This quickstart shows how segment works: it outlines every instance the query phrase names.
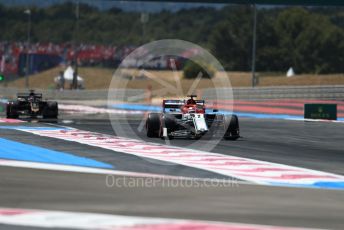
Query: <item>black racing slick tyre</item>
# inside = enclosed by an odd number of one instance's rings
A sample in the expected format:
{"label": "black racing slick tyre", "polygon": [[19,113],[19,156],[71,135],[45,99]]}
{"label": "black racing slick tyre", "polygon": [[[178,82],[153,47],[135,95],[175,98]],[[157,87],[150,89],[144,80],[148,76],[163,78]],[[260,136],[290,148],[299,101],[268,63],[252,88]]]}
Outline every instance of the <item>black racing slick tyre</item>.
{"label": "black racing slick tyre", "polygon": [[11,102],[7,104],[6,107],[6,117],[9,118],[14,118],[14,119],[19,117],[16,106],[16,103],[15,102]]}
{"label": "black racing slick tyre", "polygon": [[[166,138],[171,140],[175,138],[171,135],[171,133],[174,129],[175,131],[176,124],[175,119],[176,119],[173,115],[165,114],[162,117],[161,124],[162,124],[160,132],[160,136],[162,139],[166,139]],[[163,129],[166,128],[167,134],[167,135],[165,138],[163,135]]]}
{"label": "black racing slick tyre", "polygon": [[236,140],[240,137],[239,120],[237,116],[236,115],[232,115],[227,119],[225,121],[225,127],[227,127],[227,129],[224,136],[224,139],[229,140]]}
{"label": "black racing slick tyre", "polygon": [[43,118],[44,119],[57,119],[58,115],[58,106],[57,102],[47,102],[47,103],[44,107],[42,112]]}
{"label": "black racing slick tyre", "polygon": [[160,135],[161,126],[160,115],[159,113],[150,113],[147,118],[146,123],[147,138],[148,137],[152,138],[156,137],[159,137]]}

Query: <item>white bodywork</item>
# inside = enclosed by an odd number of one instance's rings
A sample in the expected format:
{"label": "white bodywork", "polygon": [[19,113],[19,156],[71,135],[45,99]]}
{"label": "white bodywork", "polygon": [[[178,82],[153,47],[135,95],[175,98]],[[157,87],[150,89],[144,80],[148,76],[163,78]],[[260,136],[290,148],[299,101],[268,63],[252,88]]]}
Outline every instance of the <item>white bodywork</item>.
{"label": "white bodywork", "polygon": [[[70,66],[68,66],[66,70],[65,70],[63,74],[65,83],[65,86],[69,86],[69,85],[73,84],[73,79],[74,69]],[[84,88],[84,79],[78,75],[77,78],[77,82],[78,88]],[[61,78],[62,77],[58,76],[54,78],[54,82],[59,85],[61,82]]]}
{"label": "white bodywork", "polygon": [[184,120],[192,120],[196,133],[202,133],[208,131],[208,127],[206,123],[204,114],[198,113],[193,113],[189,114],[184,114],[183,117]]}
{"label": "white bodywork", "polygon": [[208,131],[208,129],[205,119],[204,114],[193,114],[194,116],[193,115],[193,120],[195,128],[195,129],[197,133],[202,132]]}

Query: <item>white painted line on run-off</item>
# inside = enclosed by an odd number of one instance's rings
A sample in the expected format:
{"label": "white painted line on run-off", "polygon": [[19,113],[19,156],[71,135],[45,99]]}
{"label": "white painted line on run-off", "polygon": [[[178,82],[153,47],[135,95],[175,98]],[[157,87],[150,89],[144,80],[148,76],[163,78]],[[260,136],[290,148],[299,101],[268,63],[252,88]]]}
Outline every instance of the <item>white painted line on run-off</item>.
{"label": "white painted line on run-off", "polygon": [[298,228],[248,224],[223,222],[219,222],[195,220],[176,219],[166,218],[128,216],[104,214],[75,212],[57,211],[37,210],[2,208],[0,208],[0,224],[8,225],[34,227],[39,228],[62,228],[88,230],[92,230],[96,229],[101,230],[167,230],[196,229],[219,230],[299,230],[306,228]]}

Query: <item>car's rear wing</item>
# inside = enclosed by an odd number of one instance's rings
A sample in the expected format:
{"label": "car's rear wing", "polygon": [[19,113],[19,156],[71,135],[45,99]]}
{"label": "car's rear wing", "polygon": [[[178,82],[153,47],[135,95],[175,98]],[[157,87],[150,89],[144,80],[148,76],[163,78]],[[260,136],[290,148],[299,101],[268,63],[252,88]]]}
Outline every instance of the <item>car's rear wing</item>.
{"label": "car's rear wing", "polygon": [[[182,106],[185,105],[186,101],[187,100],[175,100],[171,99],[173,100],[163,100],[163,106],[162,104],[163,110],[165,113],[165,109],[178,109]],[[204,100],[195,100],[196,104],[204,106],[205,102]]]}
{"label": "car's rear wing", "polygon": [[186,103],[185,102],[184,100],[183,100],[163,100],[163,108],[178,108]]}
{"label": "car's rear wing", "polygon": [[[17,98],[20,99],[20,98],[24,99],[28,99],[30,95],[30,93],[17,93]],[[35,93],[34,96],[35,98],[42,99],[42,93]]]}

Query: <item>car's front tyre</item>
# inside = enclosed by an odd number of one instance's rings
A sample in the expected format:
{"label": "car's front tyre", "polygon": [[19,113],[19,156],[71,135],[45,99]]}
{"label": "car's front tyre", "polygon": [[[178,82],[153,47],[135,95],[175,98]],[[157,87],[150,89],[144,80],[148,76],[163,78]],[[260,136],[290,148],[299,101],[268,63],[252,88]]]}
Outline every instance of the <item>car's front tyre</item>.
{"label": "car's front tyre", "polygon": [[146,121],[146,125],[147,137],[153,138],[155,137],[159,137],[160,135],[161,125],[160,116],[162,116],[158,113],[150,113],[148,116]]}
{"label": "car's front tyre", "polygon": [[19,115],[16,107],[16,103],[14,102],[9,102],[6,106],[6,117],[8,118],[15,119],[19,117]]}

